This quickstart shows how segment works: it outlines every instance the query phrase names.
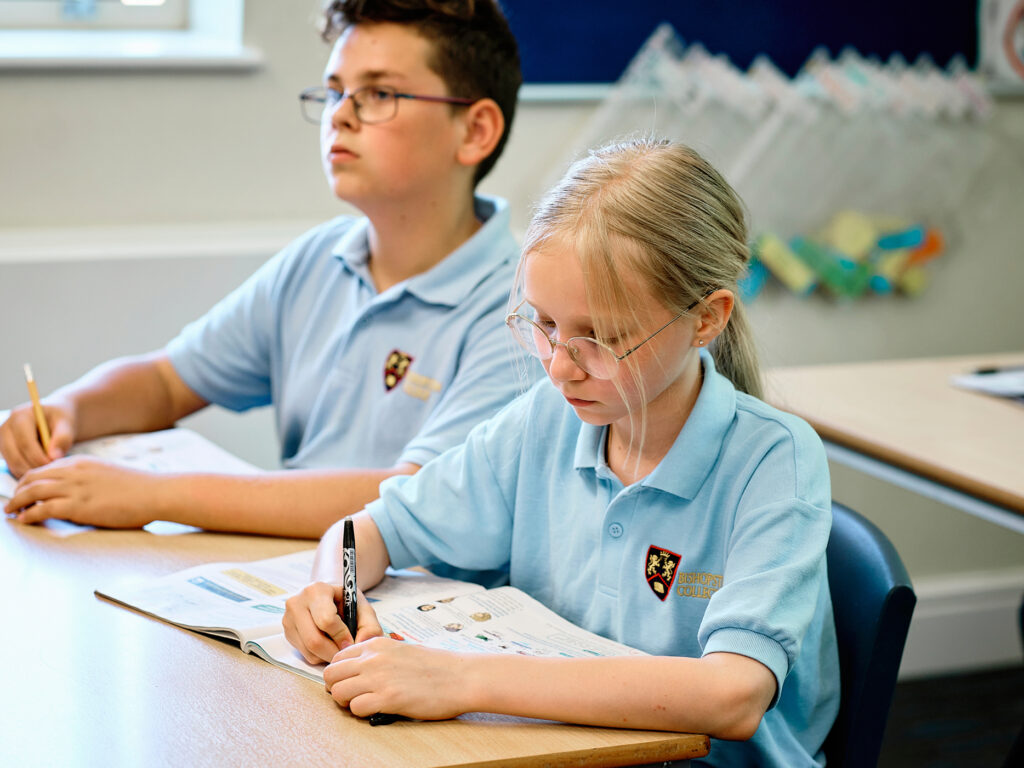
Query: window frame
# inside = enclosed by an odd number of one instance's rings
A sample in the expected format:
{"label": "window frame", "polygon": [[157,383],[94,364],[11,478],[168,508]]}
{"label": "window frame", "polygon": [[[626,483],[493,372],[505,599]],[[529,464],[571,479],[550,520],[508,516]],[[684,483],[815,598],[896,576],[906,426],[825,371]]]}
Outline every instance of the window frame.
{"label": "window frame", "polygon": [[263,58],[261,51],[243,44],[244,0],[182,0],[188,4],[188,26],[184,29],[107,29],[85,28],[40,29],[0,28],[0,69],[179,69],[184,68],[253,70],[262,66]]}

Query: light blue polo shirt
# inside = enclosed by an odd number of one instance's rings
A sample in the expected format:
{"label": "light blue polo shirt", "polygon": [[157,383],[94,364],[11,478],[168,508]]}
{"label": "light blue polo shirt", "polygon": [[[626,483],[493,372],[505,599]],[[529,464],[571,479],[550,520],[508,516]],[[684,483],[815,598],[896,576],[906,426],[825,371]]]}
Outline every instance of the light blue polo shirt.
{"label": "light blue polo shirt", "polygon": [[735,390],[703,351],[704,381],[696,405],[669,453],[647,478],[624,488],[603,458],[607,428],[583,424],[546,378],[490,420],[474,429],[464,445],[451,449],[414,476],[393,478],[381,485],[381,498],[367,507],[380,530],[395,568],[441,561],[469,569],[510,568],[510,582],[576,624],[652,654],[694,657],[723,650],[758,659],[775,674],[779,693],[750,742],[713,741],[706,765],[809,766],[824,762],[820,748],[838,710],[838,660],[824,555],[831,524],[829,475],[822,443],[806,423]]}
{"label": "light blue polo shirt", "polygon": [[507,204],[498,198],[475,198],[476,215],[484,224],[473,237],[429,270],[377,294],[369,272],[368,220],[342,216],[311,230],[290,244],[202,317],[185,328],[166,348],[174,367],[186,384],[205,400],[236,411],[274,404],[283,466],[293,468],[383,468],[402,461],[421,465],[463,440],[473,425],[491,416],[530,383],[516,372],[521,367],[503,323],[519,249],[510,231]]}

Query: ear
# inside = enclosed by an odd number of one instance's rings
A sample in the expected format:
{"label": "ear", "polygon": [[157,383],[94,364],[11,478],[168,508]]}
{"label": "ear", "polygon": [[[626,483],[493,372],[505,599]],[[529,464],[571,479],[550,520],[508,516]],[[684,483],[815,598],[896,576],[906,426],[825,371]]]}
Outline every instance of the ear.
{"label": "ear", "polygon": [[698,307],[697,320],[694,342],[694,346],[708,346],[725,328],[731,315],[735,302],[735,295],[727,289],[719,289],[714,291],[702,300]]}
{"label": "ear", "polygon": [[495,101],[485,97],[467,107],[463,116],[464,134],[457,150],[456,158],[459,163],[466,166],[477,166],[493,152],[501,137],[505,126],[503,114]]}

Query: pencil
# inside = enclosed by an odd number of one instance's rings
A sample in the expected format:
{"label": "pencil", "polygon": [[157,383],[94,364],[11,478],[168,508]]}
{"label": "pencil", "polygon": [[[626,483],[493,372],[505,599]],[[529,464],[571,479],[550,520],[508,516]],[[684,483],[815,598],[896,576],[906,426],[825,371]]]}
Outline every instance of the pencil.
{"label": "pencil", "polygon": [[29,363],[24,363],[24,371],[27,385],[33,408],[39,434],[44,451],[49,455],[50,445],[50,434],[48,426],[40,400],[36,384]]}

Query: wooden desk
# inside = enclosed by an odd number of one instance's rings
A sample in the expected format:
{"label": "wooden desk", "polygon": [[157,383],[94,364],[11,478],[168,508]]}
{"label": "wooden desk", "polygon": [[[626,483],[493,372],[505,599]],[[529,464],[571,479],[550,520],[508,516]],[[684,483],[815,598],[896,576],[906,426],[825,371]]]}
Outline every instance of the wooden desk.
{"label": "wooden desk", "polygon": [[951,386],[950,377],[975,371],[978,367],[1024,365],[1024,352],[980,356],[782,368],[768,371],[766,392],[768,401],[807,420],[826,442],[829,458],[886,479],[1017,531],[1024,532],[1024,408],[1019,403]]}
{"label": "wooden desk", "polygon": [[164,536],[146,531],[92,531],[61,537],[54,527],[25,527],[4,520],[0,524],[0,584],[3,590],[3,629],[0,633],[0,762],[10,766],[267,765],[397,766],[612,766],[686,759],[707,754],[709,743],[706,736],[570,726],[551,722],[477,714],[437,723],[399,723],[375,729],[337,706],[319,685],[242,652],[236,645],[188,632],[96,598],[92,589],[128,576],[155,576],[205,562],[260,559],[310,547],[310,542],[195,532],[166,524]]}

